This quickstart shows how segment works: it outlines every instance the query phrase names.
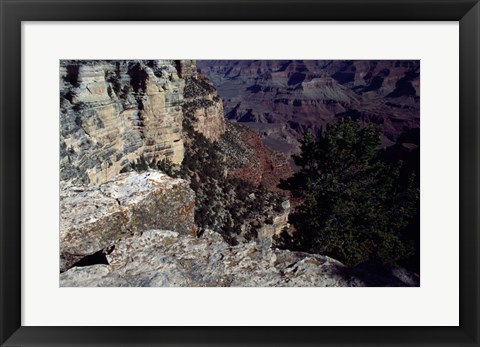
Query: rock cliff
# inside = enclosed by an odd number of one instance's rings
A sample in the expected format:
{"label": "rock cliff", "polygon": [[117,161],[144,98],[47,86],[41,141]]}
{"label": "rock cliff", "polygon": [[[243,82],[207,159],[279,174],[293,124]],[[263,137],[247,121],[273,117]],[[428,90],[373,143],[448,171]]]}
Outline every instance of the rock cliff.
{"label": "rock cliff", "polygon": [[185,79],[185,90],[184,94],[185,100],[183,107],[184,112],[191,122],[194,130],[202,134],[208,139],[215,141],[219,139],[226,129],[223,108],[223,104],[214,87],[209,81],[198,75],[193,75]]}
{"label": "rock cliff", "polygon": [[196,72],[195,61],[152,60],[126,61],[65,61],[60,62],[60,136],[61,180],[82,183],[101,184],[120,173],[128,170],[130,164],[141,159],[147,161],[166,159],[177,164],[182,162],[184,154],[184,137],[182,131],[183,112],[182,107],[185,102],[209,104],[195,109],[193,123],[196,129],[212,140],[216,140],[224,130],[223,108],[214,88],[201,95],[195,95],[189,86],[193,84],[208,84]]}
{"label": "rock cliff", "polygon": [[171,178],[160,172],[151,171],[139,174],[134,172],[122,174],[115,177],[98,187],[62,184],[60,200],[60,246],[61,270],[64,271],[83,258],[116,245],[118,240],[130,236],[134,233],[156,228],[166,228],[184,234],[195,233],[194,216],[195,195],[184,180]]}

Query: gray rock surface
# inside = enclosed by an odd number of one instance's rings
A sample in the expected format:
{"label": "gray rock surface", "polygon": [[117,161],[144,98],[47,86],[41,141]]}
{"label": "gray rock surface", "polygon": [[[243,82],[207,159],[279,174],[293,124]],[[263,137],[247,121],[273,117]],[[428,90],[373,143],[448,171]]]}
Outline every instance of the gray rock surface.
{"label": "gray rock surface", "polygon": [[[277,249],[271,249],[269,241],[244,243],[236,246],[229,246],[218,233],[208,230],[199,238],[178,232],[163,230],[149,230],[120,240],[111,254],[107,255],[109,265],[97,265],[73,268],[60,275],[60,285],[64,287],[86,287],[95,286],[126,287],[142,287],[187,286],[191,287],[238,286],[246,287],[311,286],[333,287],[338,286],[395,285],[408,285],[392,274],[386,284],[375,278],[375,273],[369,273],[367,278],[363,273],[352,273],[343,264],[329,257]],[[419,284],[409,276],[410,284]],[[384,275],[381,280],[386,280]]]}
{"label": "gray rock surface", "polygon": [[62,184],[60,200],[60,242],[61,270],[65,270],[82,258],[113,245],[119,239],[136,232],[148,230],[154,228],[166,228],[185,234],[194,232],[194,213],[195,195],[189,187],[187,182],[181,179],[174,179],[159,172],[150,171],[139,174],[134,172],[121,174],[98,187],[92,186],[78,186]]}

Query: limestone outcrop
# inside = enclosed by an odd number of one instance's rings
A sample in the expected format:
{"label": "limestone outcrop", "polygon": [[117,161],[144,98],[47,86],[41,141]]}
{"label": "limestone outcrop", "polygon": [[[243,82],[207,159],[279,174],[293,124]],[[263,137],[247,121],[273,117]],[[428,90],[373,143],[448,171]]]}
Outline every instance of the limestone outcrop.
{"label": "limestone outcrop", "polygon": [[[193,123],[196,130],[203,133],[209,140],[216,140],[224,131],[223,106],[213,87],[196,72],[195,61],[153,60],[121,61],[71,61],[63,60],[60,64],[60,166],[61,180],[82,183],[102,184],[118,174],[129,170],[130,164],[142,160],[148,162],[166,159],[176,164],[182,163],[184,155],[183,116],[182,105],[186,102],[196,104]],[[208,86],[202,94],[196,94],[188,85]]]}
{"label": "limestone outcrop", "polygon": [[217,141],[221,135],[225,133],[226,129],[222,99],[218,95],[216,90],[211,83],[211,82],[200,75],[191,71],[191,68],[184,68],[185,84],[184,95],[185,101],[183,105],[183,110],[185,115],[191,123],[194,130],[203,134],[208,140]]}
{"label": "limestone outcrop", "polygon": [[185,180],[172,178],[157,171],[150,171],[139,174],[135,172],[120,174],[98,187],[92,186],[62,184],[60,192],[60,255],[62,272],[84,257],[116,245],[117,240],[130,236],[134,233],[156,228],[168,229],[183,234],[189,234],[195,232],[194,221],[194,214],[195,196]]}
{"label": "limestone outcrop", "polygon": [[250,242],[230,247],[218,233],[208,230],[199,238],[183,233],[165,230],[149,230],[118,242],[114,250],[106,256],[109,264],[101,264],[84,267],[74,267],[60,275],[60,285],[64,287],[89,287],[93,286],[130,287],[138,287],[142,286],[157,287],[169,286],[176,287],[250,286],[265,287],[292,286],[373,286],[377,285],[392,286],[418,285],[418,278],[397,269],[392,269],[389,274],[377,274],[373,271],[364,272],[352,271],[339,262],[326,256],[273,249],[267,239],[262,242]]}

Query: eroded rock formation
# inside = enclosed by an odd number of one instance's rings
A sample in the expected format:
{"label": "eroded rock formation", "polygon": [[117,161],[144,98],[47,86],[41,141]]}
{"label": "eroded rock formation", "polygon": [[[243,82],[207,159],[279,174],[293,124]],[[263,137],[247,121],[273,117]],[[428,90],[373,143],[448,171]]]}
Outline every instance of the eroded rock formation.
{"label": "eroded rock formation", "polygon": [[197,75],[193,75],[185,78],[185,89],[184,94],[185,100],[183,107],[185,114],[191,121],[194,130],[203,134],[206,138],[214,141],[218,140],[225,131],[225,121],[222,101],[218,95],[216,90],[210,82],[202,77]]}
{"label": "eroded rock formation", "polygon": [[383,143],[387,146],[393,145],[406,129],[418,128],[420,121],[420,61],[401,61],[385,60],[381,61],[307,60],[226,60],[210,61],[204,60],[198,62],[201,72],[213,82],[224,102],[226,117],[243,123],[260,133],[265,144],[271,148],[293,154],[298,147],[297,141],[307,128],[312,128],[315,132],[320,131],[328,124],[337,118],[347,116],[360,119],[367,123],[381,124],[384,129]]}
{"label": "eroded rock formation", "polygon": [[181,163],[184,155],[184,138],[182,133],[183,107],[183,102],[209,104],[195,109],[193,122],[196,129],[212,140],[216,140],[225,131],[222,103],[213,87],[208,92],[198,95],[186,86],[200,83],[209,85],[196,71],[195,61],[151,60],[149,61],[61,61],[60,72],[60,134],[61,180],[74,182],[100,184],[128,169],[130,164],[141,159],[147,161],[167,159],[176,164]]}

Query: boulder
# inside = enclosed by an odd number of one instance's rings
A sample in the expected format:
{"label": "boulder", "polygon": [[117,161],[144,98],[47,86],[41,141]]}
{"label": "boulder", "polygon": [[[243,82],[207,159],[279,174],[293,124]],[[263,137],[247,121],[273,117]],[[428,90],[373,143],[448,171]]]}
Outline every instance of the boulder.
{"label": "boulder", "polygon": [[166,228],[182,234],[187,234],[195,231],[194,220],[195,195],[185,180],[172,178],[156,170],[142,173],[131,172],[119,175],[99,186],[81,186],[62,184],[60,196],[60,247],[61,271],[66,270],[82,258],[112,246],[120,239],[131,235],[136,232],[145,231],[154,228]]}

